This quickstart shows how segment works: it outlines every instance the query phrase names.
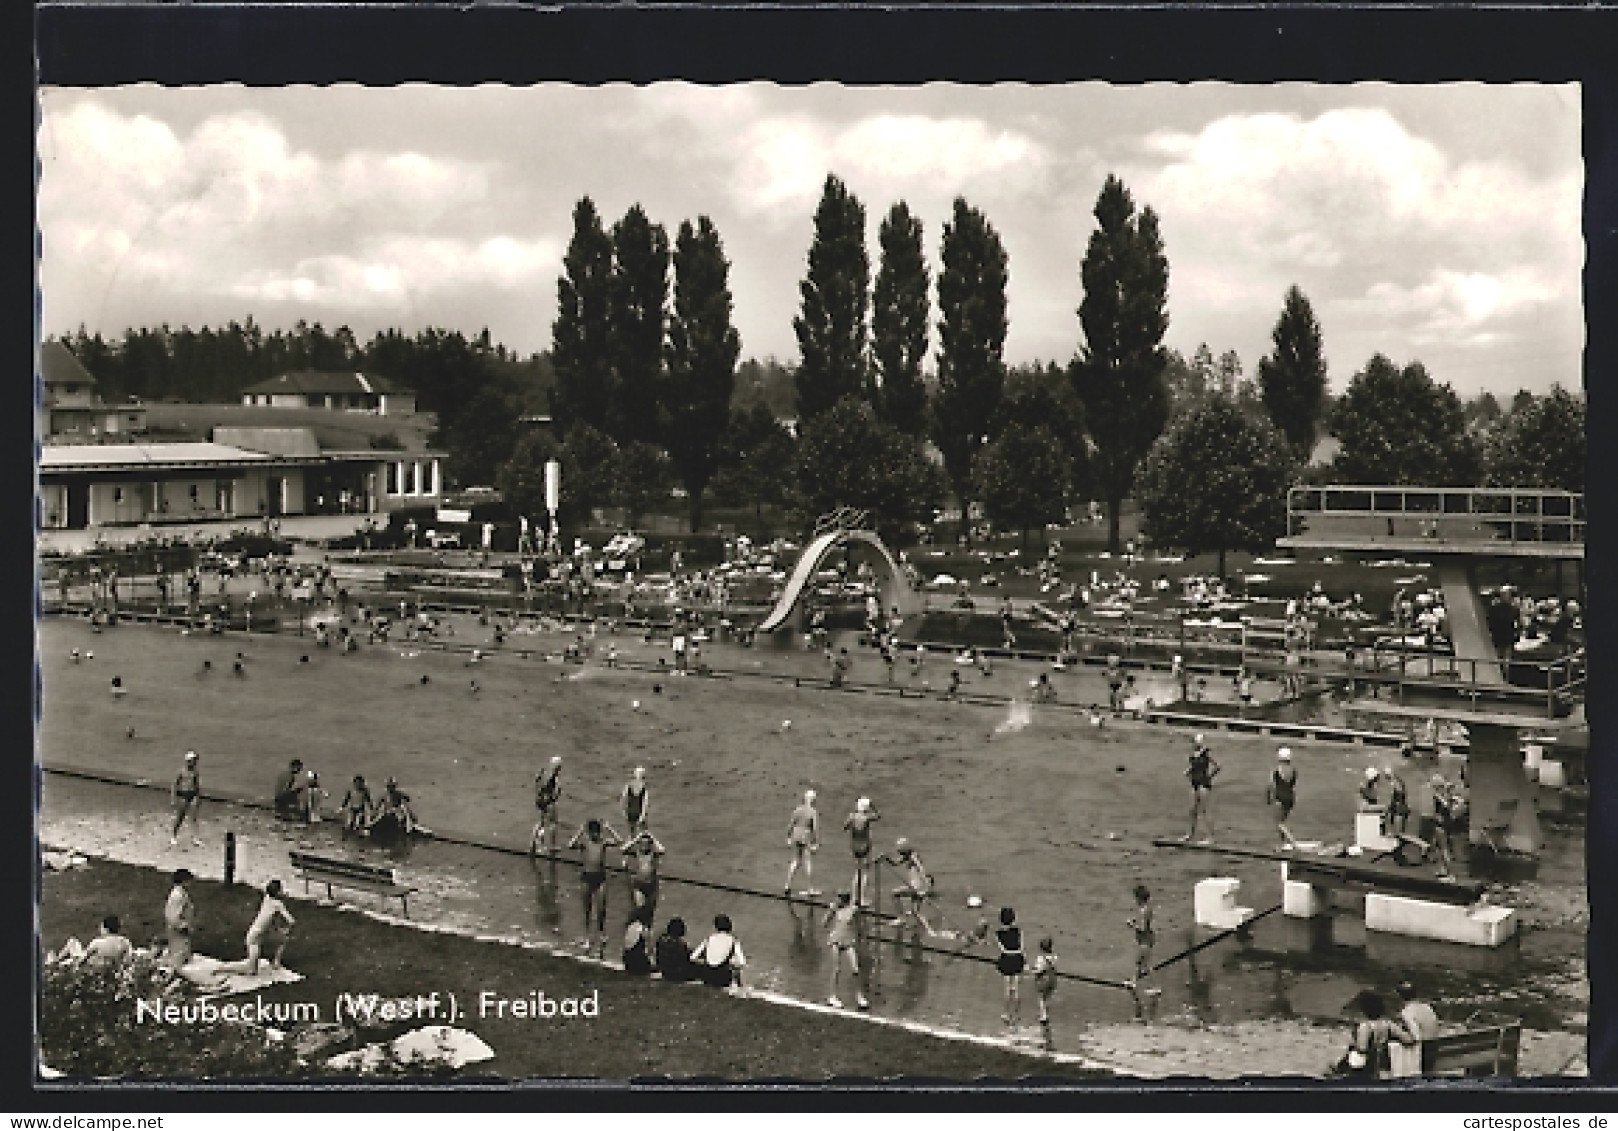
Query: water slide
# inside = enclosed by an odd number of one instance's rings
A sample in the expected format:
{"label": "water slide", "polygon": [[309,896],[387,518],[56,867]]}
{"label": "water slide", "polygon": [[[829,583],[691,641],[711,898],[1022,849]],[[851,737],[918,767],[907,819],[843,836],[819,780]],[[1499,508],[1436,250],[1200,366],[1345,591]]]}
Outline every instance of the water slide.
{"label": "water slide", "polygon": [[888,570],[888,583],[884,595],[886,607],[898,606],[902,613],[908,611],[911,604],[909,591],[895,561],[877,536],[864,530],[834,530],[817,536],[804,548],[775,606],[758,626],[757,631],[765,633],[773,632],[785,625],[826,559],[846,541],[859,541],[875,548]]}
{"label": "water slide", "polygon": [[1504,665],[1499,660],[1488,630],[1485,606],[1473,583],[1472,571],[1468,563],[1457,557],[1443,556],[1436,563],[1444,598],[1448,630],[1457,658],[1476,661],[1476,680],[1479,684],[1502,685],[1506,683]]}

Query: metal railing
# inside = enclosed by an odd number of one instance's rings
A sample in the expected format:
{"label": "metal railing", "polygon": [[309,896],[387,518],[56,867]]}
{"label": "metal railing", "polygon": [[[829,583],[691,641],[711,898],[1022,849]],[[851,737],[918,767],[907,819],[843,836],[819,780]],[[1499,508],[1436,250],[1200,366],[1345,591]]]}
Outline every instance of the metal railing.
{"label": "metal railing", "polygon": [[1288,494],[1288,536],[1341,535],[1372,541],[1386,537],[1417,537],[1441,541],[1477,541],[1583,545],[1587,518],[1583,494],[1543,488],[1433,488],[1363,485],[1294,486]]}

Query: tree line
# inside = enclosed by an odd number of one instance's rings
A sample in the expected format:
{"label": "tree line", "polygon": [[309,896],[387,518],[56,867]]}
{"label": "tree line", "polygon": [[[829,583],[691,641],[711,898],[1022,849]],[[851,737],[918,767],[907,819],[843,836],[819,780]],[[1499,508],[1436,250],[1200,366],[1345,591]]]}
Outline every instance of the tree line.
{"label": "tree line", "polygon": [[[940,234],[939,278],[929,278],[923,224],[901,199],[879,221],[874,276],[866,245],[867,208],[834,173],[823,182],[793,325],[800,358],[741,361],[725,246],[708,216],[680,222],[673,239],[636,204],[609,226],[588,196],[578,201],[558,287],[551,352],[520,360],[488,339],[429,329],[411,339],[392,331],[361,347],[346,330],[262,334],[250,323],[220,331],[131,331],[117,347],[80,335],[69,343],[109,390],[151,396],[160,388],[198,399],[232,399],[241,386],[291,368],[366,368],[415,389],[421,409],[438,411],[452,482],[497,483],[519,513],[543,513],[543,463],[563,461],[562,524],[576,528],[599,506],[621,505],[631,524],[681,490],[695,531],[710,498],[728,506],[785,506],[801,522],[841,505],[869,510],[889,537],[901,537],[952,498],[964,514],[977,505],[996,527],[1025,533],[1064,519],[1069,504],[1097,499],[1107,506],[1109,545],[1118,550],[1123,500],[1134,497],[1155,542],[1194,553],[1268,547],[1284,530],[1285,488],[1301,479],[1438,485],[1519,484],[1583,489],[1582,399],[1559,388],[1540,398],[1523,392],[1505,409],[1487,393],[1466,404],[1420,364],[1373,356],[1332,399],[1321,328],[1303,291],[1289,287],[1253,379],[1235,353],[1201,346],[1188,358],[1167,346],[1169,264],[1156,213],[1108,175],[1094,205],[1095,226],[1080,264],[1076,351],[1068,362],[1006,365],[1008,254],[988,216],[958,197]],[[519,429],[516,416],[550,408],[554,430]],[[1338,444],[1328,464],[1310,463],[1325,434]]]}

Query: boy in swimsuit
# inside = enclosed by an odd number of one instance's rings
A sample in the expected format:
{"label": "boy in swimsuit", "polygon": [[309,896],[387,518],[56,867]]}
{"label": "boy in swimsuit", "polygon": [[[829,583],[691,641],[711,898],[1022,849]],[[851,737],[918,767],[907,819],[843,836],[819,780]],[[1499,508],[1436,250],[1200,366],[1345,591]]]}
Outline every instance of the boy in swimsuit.
{"label": "boy in swimsuit", "polygon": [[1039,941],[1039,952],[1036,956],[1033,968],[1035,986],[1038,997],[1040,1026],[1048,1029],[1050,1022],[1048,1006],[1057,984],[1057,958],[1054,954],[1054,943],[1052,937],[1046,936]]}
{"label": "boy in swimsuit", "polygon": [[186,752],[182,769],[176,777],[171,793],[171,799],[175,815],[171,832],[170,847],[177,846],[179,834],[187,818],[191,819],[194,845],[201,846],[198,823],[198,815],[200,807],[200,779],[198,773],[198,754],[194,750]]}
{"label": "boy in swimsuit", "polygon": [[649,794],[644,767],[637,767],[633,772],[631,780],[625,785],[620,799],[631,837],[635,837],[647,830],[649,803]]}
{"label": "boy in swimsuit", "polygon": [[811,897],[820,893],[812,885],[812,854],[819,849],[819,816],[815,807],[816,793],[813,789],[805,791],[803,803],[794,809],[789,825],[787,844],[794,854],[789,869],[783,894],[790,898],[792,891],[792,884],[798,869],[802,865],[806,883],[811,885],[801,894]]}
{"label": "boy in swimsuit", "polygon": [[540,771],[535,780],[535,802],[538,818],[532,832],[529,852],[531,857],[536,854],[542,841],[547,841],[547,855],[555,856],[558,824],[559,778],[562,761],[561,756],[553,756],[548,766]]}
{"label": "boy in swimsuit", "polygon": [[596,932],[600,935],[600,950],[603,955],[606,944],[605,926],[607,909],[606,868],[606,856],[608,849],[621,844],[623,839],[610,827],[598,819],[592,817],[574,836],[567,847],[582,849],[581,889],[586,935],[584,942],[587,947],[590,942],[592,914]]}
{"label": "boy in swimsuit", "polygon": [[[1152,973],[1151,951],[1155,943],[1154,910],[1149,889],[1142,885],[1136,885],[1133,893],[1136,900],[1136,912],[1125,922],[1134,933],[1136,954],[1134,977],[1125,982],[1125,986],[1134,993],[1140,982]],[[1146,993],[1155,995],[1162,991],[1156,988],[1147,988]]]}
{"label": "boy in swimsuit", "polygon": [[631,895],[633,907],[632,914],[644,914],[648,927],[654,917],[659,893],[658,863],[661,856],[665,854],[664,846],[649,832],[643,831],[622,847],[622,853],[626,860],[633,857],[634,863],[631,873]]}
{"label": "boy in swimsuit", "polygon": [[364,833],[369,822],[373,805],[373,800],[363,775],[355,775],[351,785],[345,794],[342,804],[344,815],[344,835]]}
{"label": "boy in swimsuit", "polygon": [[853,903],[851,893],[847,890],[839,892],[835,903],[828,908],[823,924],[829,928],[828,941],[833,953],[830,991],[827,1004],[840,1009],[843,1004],[838,995],[838,989],[845,958],[856,985],[856,1004],[861,1009],[868,1008],[869,1003],[859,987],[860,971],[857,952],[857,917],[860,911]]}
{"label": "boy in swimsuit", "polygon": [[1272,771],[1271,781],[1266,791],[1266,802],[1277,807],[1277,826],[1285,847],[1293,847],[1294,839],[1286,823],[1295,804],[1297,772],[1292,762],[1292,755],[1289,748],[1281,747],[1277,754],[1277,764]]}
{"label": "boy in swimsuit", "polygon": [[901,869],[906,881],[892,890],[902,921],[912,920],[929,934],[936,933],[923,914],[924,903],[932,896],[933,882],[920,857],[906,838],[899,838],[896,843],[894,856],[879,856],[879,862]]}
{"label": "boy in swimsuit", "polygon": [[870,826],[881,817],[872,807],[869,798],[862,797],[857,800],[855,812],[849,815],[843,828],[850,833],[851,850],[855,863],[855,870],[851,891],[856,905],[862,908],[869,906],[867,885],[871,844]]}
{"label": "boy in swimsuit", "polygon": [[1181,840],[1191,841],[1196,835],[1199,817],[1206,817],[1208,835],[1200,843],[1212,843],[1214,832],[1211,810],[1211,791],[1213,779],[1220,770],[1220,765],[1213,759],[1203,734],[1197,733],[1193,740],[1193,748],[1186,773],[1193,792],[1189,831]]}

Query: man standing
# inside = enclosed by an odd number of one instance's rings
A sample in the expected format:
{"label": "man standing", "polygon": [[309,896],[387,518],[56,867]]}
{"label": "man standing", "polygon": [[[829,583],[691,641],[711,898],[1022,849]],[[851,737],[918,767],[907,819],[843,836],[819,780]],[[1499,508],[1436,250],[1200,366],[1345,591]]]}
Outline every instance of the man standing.
{"label": "man standing", "polygon": [[194,845],[201,846],[202,842],[199,835],[198,816],[200,805],[200,781],[198,773],[198,754],[192,750],[186,752],[182,769],[177,776],[172,788],[171,797],[174,813],[174,821],[171,831],[170,847],[177,846],[179,833],[187,819],[191,821]]}
{"label": "man standing", "polygon": [[819,849],[819,816],[815,806],[816,792],[811,789],[805,792],[802,803],[794,809],[789,825],[787,843],[794,853],[789,869],[783,894],[790,898],[792,892],[792,884],[799,867],[802,866],[806,881],[811,886],[801,893],[809,897],[820,893],[812,886],[812,854]]}
{"label": "man standing", "polygon": [[182,868],[175,871],[172,878],[173,885],[165,903],[164,919],[167,936],[169,962],[178,971],[189,962],[193,954],[192,940],[195,912],[194,902],[187,887],[194,877],[188,869]]}
{"label": "man standing", "polygon": [[568,847],[582,849],[581,892],[585,922],[585,945],[589,947],[593,922],[594,931],[600,935],[600,952],[604,953],[606,942],[605,926],[607,910],[606,902],[607,890],[606,855],[609,848],[621,844],[622,840],[611,827],[592,817],[573,837]]}

